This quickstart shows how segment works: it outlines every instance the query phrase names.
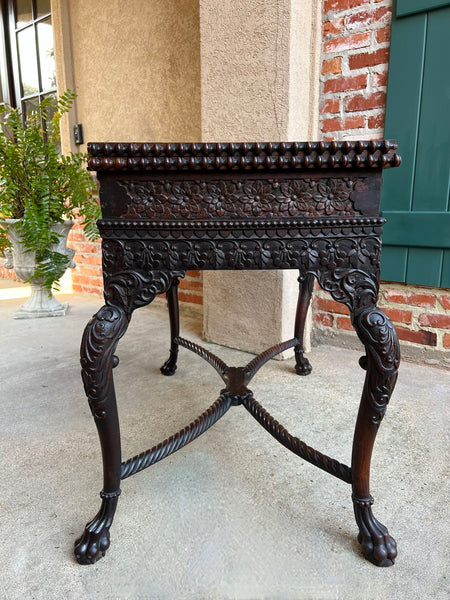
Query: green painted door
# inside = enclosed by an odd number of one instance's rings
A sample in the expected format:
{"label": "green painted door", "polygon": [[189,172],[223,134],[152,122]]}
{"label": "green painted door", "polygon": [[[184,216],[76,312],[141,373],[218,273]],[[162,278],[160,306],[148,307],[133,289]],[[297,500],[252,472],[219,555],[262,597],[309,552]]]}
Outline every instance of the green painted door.
{"label": "green painted door", "polygon": [[450,66],[450,2],[439,0],[397,0],[393,6],[393,15],[386,112],[385,138],[397,140],[403,161],[399,169],[385,170],[383,179],[382,212],[387,221],[383,238],[382,269],[381,276],[383,280],[450,288]]}

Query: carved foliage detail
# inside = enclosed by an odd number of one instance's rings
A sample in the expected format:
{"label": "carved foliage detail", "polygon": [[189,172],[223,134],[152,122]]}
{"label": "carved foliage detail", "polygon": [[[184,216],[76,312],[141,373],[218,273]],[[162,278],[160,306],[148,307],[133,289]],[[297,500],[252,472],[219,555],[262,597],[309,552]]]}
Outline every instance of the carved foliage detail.
{"label": "carved foliage detail", "polygon": [[269,179],[204,181],[198,180],[170,181],[166,180],[144,181],[122,180],[117,183],[126,190],[128,198],[126,210],[122,216],[128,218],[177,219],[233,218],[258,217],[268,218],[293,217],[345,216],[362,214],[354,205],[352,194],[364,185],[365,178],[343,177],[336,178]]}
{"label": "carved foliage detail", "polygon": [[127,329],[129,321],[121,308],[109,306],[103,306],[89,322],[84,332],[81,347],[81,357],[82,377],[85,390],[93,416],[100,421],[106,418],[108,401],[113,395],[111,371],[113,364],[113,355],[118,342]]}
{"label": "carved foliage detail", "polygon": [[400,360],[400,354],[398,338],[390,319],[377,306],[366,309],[355,315],[354,324],[358,335],[366,349],[368,360],[368,369],[367,373],[368,383],[366,387],[368,401],[372,414],[371,419],[373,424],[378,427],[384,415],[397,379],[397,373]]}
{"label": "carved foliage detail", "polygon": [[[157,295],[166,292],[171,286],[173,279],[184,277],[184,271],[177,270],[169,272],[156,270],[157,271],[142,272],[133,260],[134,268],[122,269],[106,277],[105,284],[105,299],[108,304],[121,307],[128,316],[137,308],[145,306],[151,302]],[[107,257],[112,258],[107,253]],[[106,268],[105,272],[109,272]]]}
{"label": "carved foliage detail", "polygon": [[[342,298],[335,298],[347,303],[351,290],[347,292],[342,288],[340,280],[343,276],[339,270],[362,269],[367,273],[378,273],[381,245],[378,236],[369,238],[302,239],[272,240],[174,240],[170,241],[154,240],[104,240],[103,245],[104,269],[106,273],[133,270],[147,271],[152,269],[161,270],[214,269],[249,269],[300,268],[303,272],[328,273],[324,277],[337,277],[337,280],[324,281],[323,286],[330,291],[336,288],[336,294],[341,294]],[[157,278],[145,284],[157,293],[163,292],[166,282],[156,283],[166,276],[162,272]],[[345,284],[351,287],[359,284],[350,280]],[[138,285],[130,281],[132,287]]]}

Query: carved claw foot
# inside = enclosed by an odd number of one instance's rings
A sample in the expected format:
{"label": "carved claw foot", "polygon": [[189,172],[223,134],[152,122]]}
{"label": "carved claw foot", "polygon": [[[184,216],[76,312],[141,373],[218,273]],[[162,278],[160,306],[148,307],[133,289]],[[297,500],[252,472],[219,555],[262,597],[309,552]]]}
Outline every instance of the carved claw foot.
{"label": "carved claw foot", "polygon": [[161,366],[160,370],[163,375],[167,376],[171,376],[175,374],[177,367],[177,353],[171,351],[168,360]]}
{"label": "carved claw foot", "polygon": [[110,545],[110,534],[109,530],[112,523],[117,504],[118,496],[111,497],[103,497],[102,505],[99,511],[92,521],[87,524],[81,537],[76,540],[74,552],[75,557],[79,564],[93,564],[105,555],[106,551]]}
{"label": "carved claw foot", "polygon": [[296,361],[295,370],[298,375],[303,376],[309,375],[312,371],[312,367],[308,359],[303,355],[303,351],[295,349],[295,355]]}
{"label": "carved claw foot", "polygon": [[397,553],[397,546],[395,541],[389,534],[387,528],[378,521],[374,516],[371,509],[373,502],[373,497],[363,499],[353,498],[355,514],[356,519],[359,529],[358,541],[361,545],[362,552],[365,558],[374,564],[381,567],[387,567],[394,564]]}

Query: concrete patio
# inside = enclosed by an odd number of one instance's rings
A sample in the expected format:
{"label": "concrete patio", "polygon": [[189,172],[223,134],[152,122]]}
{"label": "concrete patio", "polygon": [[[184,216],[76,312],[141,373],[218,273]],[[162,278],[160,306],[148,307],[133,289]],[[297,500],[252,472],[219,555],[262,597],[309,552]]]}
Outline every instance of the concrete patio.
{"label": "concrete patio", "polygon": [[[361,558],[348,486],[291,454],[266,433],[242,407],[233,409],[200,439],[142,473],[124,481],[107,555],[94,566],[80,567],[73,558],[73,542],[99,507],[102,476],[100,446],[81,383],[78,353],[82,332],[90,316],[101,306],[101,299],[76,295],[62,296],[71,303],[68,316],[54,319],[12,320],[12,314],[24,300],[8,290],[19,285],[2,281],[0,287],[11,298],[0,300],[0,321],[2,345],[1,432],[2,480],[0,486],[0,596],[1,600],[56,599],[183,599],[377,600],[382,598],[447,600],[450,596],[449,475],[450,372],[404,361],[392,401],[378,435],[372,463],[372,492],[375,498],[374,512],[398,541],[399,555],[395,567],[380,569]],[[136,312],[126,335],[119,345],[120,366],[115,371],[124,458],[137,454],[185,426],[213,402],[222,386],[216,372],[189,351],[181,349],[177,375],[165,379],[158,370],[168,354],[168,320],[163,301],[152,306]],[[349,464],[352,432],[365,372],[356,365],[360,352],[320,346],[311,351],[312,375],[302,379],[293,374],[293,361],[272,361],[258,373],[251,386],[256,398],[294,434],[319,450]],[[183,334],[196,342],[200,339],[201,322],[195,312],[183,314]],[[213,350],[229,364],[244,364],[250,355],[217,346]]]}

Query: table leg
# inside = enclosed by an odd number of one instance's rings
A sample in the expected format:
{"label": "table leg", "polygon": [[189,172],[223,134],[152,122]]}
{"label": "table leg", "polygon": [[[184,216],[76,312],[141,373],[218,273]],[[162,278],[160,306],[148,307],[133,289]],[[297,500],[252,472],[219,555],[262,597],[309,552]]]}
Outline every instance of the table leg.
{"label": "table leg", "polygon": [[364,308],[353,315],[353,323],[357,333],[366,348],[367,362],[367,372],[354,435],[352,459],[352,483],[354,510],[359,532],[358,540],[361,545],[364,556],[378,566],[391,566],[397,555],[396,542],[389,534],[387,528],[374,517],[371,507],[373,502],[369,487],[370,467],[372,451],[379,425],[383,417],[396,382],[400,356],[398,340],[394,327],[388,317],[374,305]]}
{"label": "table leg", "polygon": [[169,314],[170,324],[170,334],[171,338],[170,355],[166,362],[161,366],[161,371],[164,375],[169,376],[173,375],[176,371],[177,365],[178,350],[179,346],[174,340],[179,336],[179,314],[178,291],[179,279],[175,277],[169,289],[166,293],[166,297]]}
{"label": "table leg", "polygon": [[86,526],[82,535],[75,543],[75,557],[80,564],[92,564],[104,555],[110,544],[109,530],[113,520],[120,492],[121,458],[120,434],[112,370],[118,363],[118,359],[114,354],[118,342],[128,327],[129,319],[122,308],[104,305],[86,326],[81,345],[81,361],[83,382],[99,435],[102,453],[104,478],[103,490],[100,494],[102,501],[99,512]]}
{"label": "table leg", "polygon": [[297,374],[304,376],[311,373],[312,367],[308,359],[304,355],[304,332],[307,315],[311,300],[314,280],[314,276],[309,273],[305,275],[300,275],[298,279],[299,283],[299,292],[296,315],[294,330],[294,337],[299,340],[299,344],[294,348],[296,362],[295,369]]}

